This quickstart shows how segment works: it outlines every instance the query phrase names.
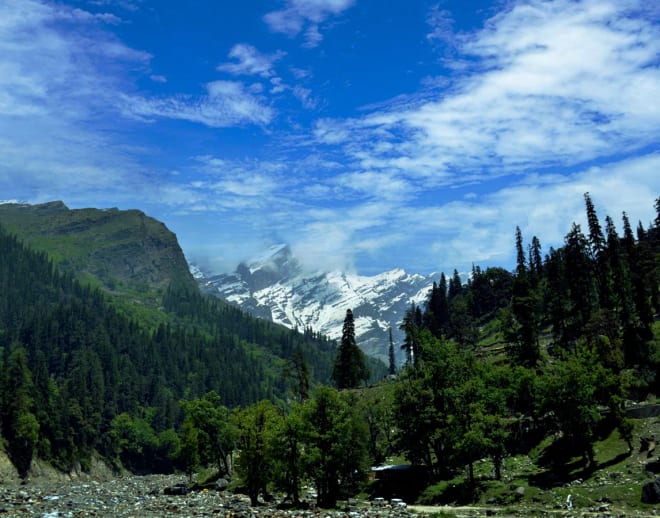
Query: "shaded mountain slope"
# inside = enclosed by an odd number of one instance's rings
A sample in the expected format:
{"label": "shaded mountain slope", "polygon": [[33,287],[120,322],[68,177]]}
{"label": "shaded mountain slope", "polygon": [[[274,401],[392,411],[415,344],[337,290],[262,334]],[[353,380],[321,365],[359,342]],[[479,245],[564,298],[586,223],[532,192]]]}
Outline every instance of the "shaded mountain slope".
{"label": "shaded mountain slope", "polygon": [[137,210],[97,209],[68,209],[61,201],[37,205],[17,204],[0,204],[0,224],[36,249],[46,251],[59,267],[75,273],[79,279],[92,282],[113,293],[138,295],[154,304],[172,282],[192,289],[195,284],[188,270],[186,260],[174,234],[162,223]]}

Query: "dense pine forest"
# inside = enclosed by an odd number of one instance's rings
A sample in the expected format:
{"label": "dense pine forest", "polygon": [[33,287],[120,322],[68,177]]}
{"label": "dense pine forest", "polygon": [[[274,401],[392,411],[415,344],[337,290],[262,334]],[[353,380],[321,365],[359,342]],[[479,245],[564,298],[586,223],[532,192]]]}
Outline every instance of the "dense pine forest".
{"label": "dense pine forest", "polygon": [[285,372],[288,363],[304,362],[314,382],[329,383],[335,344],[311,331],[300,333],[253,318],[219,300],[205,297],[187,287],[170,287],[164,295],[160,311],[169,318],[153,329],[125,315],[126,309],[117,310],[102,291],[83,284],[54,266],[45,253],[32,251],[0,227],[0,345],[2,352],[2,432],[10,457],[22,474],[26,472],[34,454],[67,471],[79,463],[84,466],[94,451],[115,460],[128,435],[141,436],[148,444],[132,444],[140,454],[126,459],[129,466],[146,470],[172,469],[172,453],[177,443],[175,430],[182,420],[181,400],[197,398],[212,390],[222,395],[222,403],[230,407],[245,405],[267,398],[276,401],[288,398],[294,379]]}
{"label": "dense pine forest", "polygon": [[[657,217],[647,229],[640,222],[634,232],[624,212],[619,233],[608,215],[603,228],[589,194],[585,195],[588,228],[572,225],[561,248],[543,251],[539,237],[532,236],[527,246],[519,228],[511,235],[517,258],[515,271],[474,266],[466,280],[456,271],[433,284],[425,304],[411,307],[402,322],[406,365],[390,365],[388,380],[366,388],[366,368],[362,355],[336,354],[355,349],[351,312],[344,326],[343,348],[308,330],[301,334],[259,321],[185,286],[169,286],[159,308],[169,319],[151,328],[108,302],[106,293],[83,284],[57,269],[45,253],[33,251],[0,227],[0,346],[2,350],[2,435],[7,452],[21,474],[26,474],[35,455],[65,470],[85,465],[97,454],[116,467],[141,472],[182,470],[192,476],[200,467],[211,467],[216,475],[232,476],[254,502],[270,491],[283,491],[294,504],[301,500],[303,484],[313,482],[320,506],[333,507],[339,499],[364,489],[369,466],[395,460],[421,467],[420,487],[439,487],[455,498],[446,482],[465,472],[461,490],[473,495],[478,485],[475,465],[485,459],[492,465],[492,478],[499,481],[506,457],[527,453],[542,441],[550,441],[549,473],[562,473],[575,456],[586,473],[598,466],[593,444],[616,429],[631,452],[634,424],[625,416],[626,402],[653,399],[660,389],[660,342],[656,317],[660,309],[660,197],[656,202]],[[371,483],[372,492],[387,490]],[[415,489],[398,487],[391,494]],[[333,378],[339,390],[328,386]]]}

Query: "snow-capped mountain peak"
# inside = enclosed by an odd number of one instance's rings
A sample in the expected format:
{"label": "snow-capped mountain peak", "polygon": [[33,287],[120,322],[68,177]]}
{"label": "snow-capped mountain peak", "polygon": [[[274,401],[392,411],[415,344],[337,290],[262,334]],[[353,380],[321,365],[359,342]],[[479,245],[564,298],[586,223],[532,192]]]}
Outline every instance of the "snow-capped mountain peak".
{"label": "snow-capped mountain peak", "polygon": [[402,269],[396,269],[372,276],[364,276],[339,271],[306,273],[287,245],[275,245],[252,259],[239,265],[234,273],[205,276],[192,264],[190,268],[203,290],[237,305],[258,317],[266,318],[291,328],[310,328],[334,339],[340,338],[347,308],[352,310],[355,317],[356,340],[365,353],[386,361],[389,343],[388,332],[391,327],[396,346],[402,342],[402,334],[398,327],[411,302],[422,304],[432,283],[432,278],[416,274],[409,274]]}

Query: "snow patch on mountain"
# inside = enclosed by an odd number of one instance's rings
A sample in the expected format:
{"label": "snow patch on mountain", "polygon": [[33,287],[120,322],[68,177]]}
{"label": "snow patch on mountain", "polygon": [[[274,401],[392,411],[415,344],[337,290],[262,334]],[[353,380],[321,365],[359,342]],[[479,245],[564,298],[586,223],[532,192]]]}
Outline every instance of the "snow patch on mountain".
{"label": "snow patch on mountain", "polygon": [[422,305],[432,284],[432,278],[416,274],[409,274],[402,269],[396,269],[373,276],[363,276],[339,271],[306,273],[287,245],[275,245],[249,261],[239,264],[235,272],[216,275],[206,273],[191,264],[191,272],[205,292],[215,295],[246,310],[256,316],[268,319],[291,328],[309,328],[322,333],[333,339],[340,339],[346,310],[351,308],[355,316],[356,340],[365,353],[387,362],[387,354],[389,343],[388,333],[391,327],[397,351],[404,338],[398,328],[411,302]]}

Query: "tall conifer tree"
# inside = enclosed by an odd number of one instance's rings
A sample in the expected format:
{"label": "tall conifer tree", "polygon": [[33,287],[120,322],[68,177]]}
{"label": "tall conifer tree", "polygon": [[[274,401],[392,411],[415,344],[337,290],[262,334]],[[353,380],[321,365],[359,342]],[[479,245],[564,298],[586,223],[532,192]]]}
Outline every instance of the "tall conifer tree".
{"label": "tall conifer tree", "polygon": [[396,364],[394,346],[392,335],[392,330],[390,326],[389,333],[389,345],[388,352],[389,364],[389,368],[388,372],[391,376],[396,374]]}
{"label": "tall conifer tree", "polygon": [[513,327],[508,330],[514,345],[509,349],[513,358],[519,364],[530,367],[536,365],[540,355],[539,351],[538,332],[536,318],[536,305],[529,279],[529,273],[525,263],[525,256],[520,228],[516,226],[516,237],[515,235],[517,262],[516,275],[513,285],[513,294],[511,308],[515,320]]}
{"label": "tall conifer tree", "polygon": [[368,381],[369,373],[364,354],[357,345],[355,338],[355,330],[353,313],[351,309],[347,309],[342,332],[342,337],[340,345],[333,369],[333,379],[338,389],[355,388],[361,384],[359,383]]}

